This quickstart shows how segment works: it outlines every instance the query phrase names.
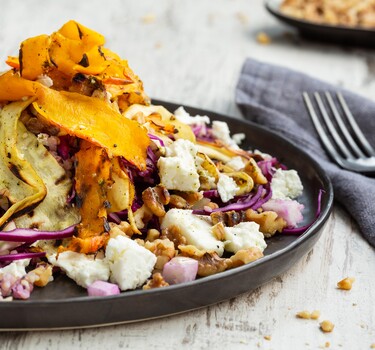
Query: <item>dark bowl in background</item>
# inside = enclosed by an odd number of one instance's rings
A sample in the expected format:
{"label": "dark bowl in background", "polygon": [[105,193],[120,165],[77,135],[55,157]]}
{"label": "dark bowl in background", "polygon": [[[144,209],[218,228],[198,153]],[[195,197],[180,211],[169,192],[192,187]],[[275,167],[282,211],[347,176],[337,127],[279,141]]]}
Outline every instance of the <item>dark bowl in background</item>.
{"label": "dark bowl in background", "polygon": [[338,26],[316,23],[309,21],[289,16],[280,11],[280,5],[283,0],[265,0],[265,7],[270,13],[281,21],[297,29],[303,37],[314,41],[334,43],[339,45],[352,46],[375,48],[375,29],[358,27]]}

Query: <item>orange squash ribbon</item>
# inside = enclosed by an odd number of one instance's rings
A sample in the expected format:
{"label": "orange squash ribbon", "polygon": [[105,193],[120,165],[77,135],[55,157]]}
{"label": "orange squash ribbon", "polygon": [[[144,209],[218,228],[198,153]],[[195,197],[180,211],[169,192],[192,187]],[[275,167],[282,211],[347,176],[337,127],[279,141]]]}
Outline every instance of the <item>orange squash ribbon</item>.
{"label": "orange squash ribbon", "polygon": [[[151,102],[143,90],[143,84],[130,68],[127,62],[103,46],[105,41],[102,35],[74,21],[69,21],[58,31],[50,35],[42,35],[28,39],[21,43],[19,58],[9,56],[6,62],[12,69],[0,76],[0,102],[18,101],[26,97],[37,97],[32,106],[44,124],[58,126],[61,135],[68,134],[82,139],[80,151],[76,155],[78,163],[76,171],[76,191],[81,200],[81,222],[77,227],[77,236],[73,238],[68,249],[85,253],[93,253],[107,243],[106,224],[107,209],[104,204],[111,184],[112,157],[123,157],[142,171],[146,169],[146,152],[150,142],[146,129],[136,122],[127,118],[121,114],[132,104],[137,103],[147,105]],[[68,91],[74,78],[81,73],[86,79],[98,82],[100,91],[105,91],[112,100],[116,100],[119,110],[112,106],[107,100]],[[51,88],[45,86],[38,81],[41,76],[48,76],[54,81]]]}

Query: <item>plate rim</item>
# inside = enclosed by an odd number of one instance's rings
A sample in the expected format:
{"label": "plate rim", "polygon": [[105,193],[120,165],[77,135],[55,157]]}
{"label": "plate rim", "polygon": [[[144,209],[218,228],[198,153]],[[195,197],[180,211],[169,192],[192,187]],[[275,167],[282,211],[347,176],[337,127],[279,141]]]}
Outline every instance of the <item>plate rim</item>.
{"label": "plate rim", "polygon": [[[138,290],[125,292],[118,295],[102,297],[79,296],[62,299],[32,300],[14,300],[10,302],[0,302],[0,311],[3,309],[15,309],[21,305],[26,309],[71,304],[85,304],[95,302],[108,302],[146,295],[153,296],[194,287],[199,288],[200,285],[208,284],[219,279],[224,279],[228,276],[234,276],[242,273],[246,270],[265,264],[269,263],[289,253],[306,242],[315,235],[319,235],[319,232],[328,220],[333,207],[334,194],[332,184],[328,176],[318,162],[314,159],[304,150],[299,147],[293,142],[287,139],[283,136],[265,127],[248,120],[236,118],[211,110],[190,106],[185,104],[155,99],[152,99],[152,103],[173,106],[172,108],[177,108],[182,106],[188,110],[198,110],[213,115],[211,118],[216,117],[221,117],[228,121],[234,120],[248,126],[254,130],[261,130],[271,135],[273,139],[279,140],[288,143],[298,150],[309,163],[314,166],[315,172],[318,177],[326,188],[327,197],[325,200],[326,204],[323,208],[319,216],[307,230],[286,246],[249,264],[245,265],[213,275],[209,276],[187,283],[169,286],[167,288],[159,288],[148,290]],[[130,323],[142,321],[142,319],[135,319],[116,322],[100,322],[92,324],[76,326],[40,327],[33,327],[11,328],[9,329],[20,331],[28,329],[36,329],[40,330],[45,329],[62,329],[85,328],[114,324]],[[210,304],[202,305],[176,312],[178,314],[186,312],[210,305]],[[153,319],[168,316],[174,314],[168,313],[157,316],[143,319]],[[0,331],[4,331],[10,328],[0,327]],[[220,301],[216,301],[211,304],[215,304]]]}

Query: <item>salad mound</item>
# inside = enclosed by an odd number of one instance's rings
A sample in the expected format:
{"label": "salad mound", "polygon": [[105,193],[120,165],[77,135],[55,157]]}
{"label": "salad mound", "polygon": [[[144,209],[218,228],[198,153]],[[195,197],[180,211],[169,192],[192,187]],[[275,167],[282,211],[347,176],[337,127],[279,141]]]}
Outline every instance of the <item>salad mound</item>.
{"label": "salad mound", "polygon": [[9,56],[6,62],[11,68],[0,76],[0,300],[27,299],[35,286],[44,287],[60,274],[65,274],[93,296],[111,295],[138,288],[149,289],[187,282],[246,264],[261,258],[267,246],[265,239],[279,233],[300,233],[308,227],[297,227],[302,220],[303,205],[296,200],[302,193],[303,187],[297,171],[288,169],[275,158],[255,150],[246,150],[239,147],[244,134],[231,135],[226,122],[212,121],[206,116],[191,116],[181,107],[172,113],[163,107],[153,105],[143,90],[143,84],[130,68],[127,62],[106,48],[104,37],[74,21],[69,21],[55,33],[29,38],[21,43],[18,57]]}

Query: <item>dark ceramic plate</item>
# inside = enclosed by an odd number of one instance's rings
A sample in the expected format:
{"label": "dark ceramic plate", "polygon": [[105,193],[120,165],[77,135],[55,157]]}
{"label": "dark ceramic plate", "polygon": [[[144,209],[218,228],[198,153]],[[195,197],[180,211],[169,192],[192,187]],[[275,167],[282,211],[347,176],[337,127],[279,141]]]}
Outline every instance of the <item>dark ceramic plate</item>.
{"label": "dark ceramic plate", "polygon": [[[15,330],[73,328],[100,326],[139,321],[180,313],[210,305],[252,290],[288,270],[311,249],[319,237],[331,211],[333,196],[331,183],[319,165],[301,150],[280,136],[250,122],[234,119],[204,110],[185,107],[191,114],[208,115],[213,120],[220,120],[228,122],[232,133],[244,132],[246,136],[245,147],[262,150],[275,156],[288,166],[298,170],[305,188],[301,201],[305,206],[303,225],[312,222],[317,209],[317,197],[320,189],[324,189],[321,214],[312,226],[302,236],[277,235],[268,240],[264,258],[247,265],[188,283],[148,291],[136,290],[109,297],[88,297],[85,290],[77,286],[65,276],[60,276],[44,288],[36,288],[29,300],[24,301],[0,302],[0,330]],[[172,112],[178,105],[157,101],[153,104],[163,103]]]}
{"label": "dark ceramic plate", "polygon": [[280,9],[281,0],[265,0],[265,6],[270,13],[280,20],[298,29],[302,36],[306,37],[306,38],[318,41],[323,41],[345,45],[375,47],[375,28],[371,29],[356,27],[336,26],[324,24],[320,24],[300,19],[283,14]]}

